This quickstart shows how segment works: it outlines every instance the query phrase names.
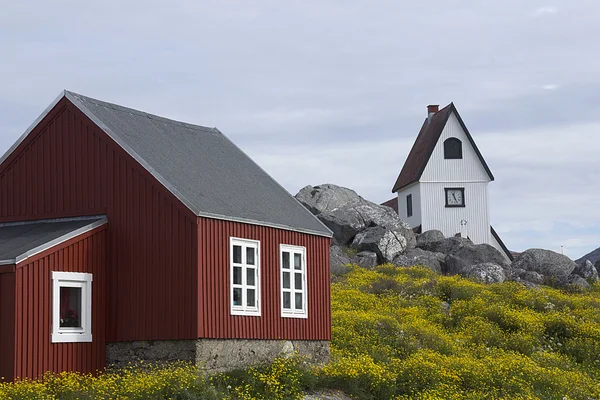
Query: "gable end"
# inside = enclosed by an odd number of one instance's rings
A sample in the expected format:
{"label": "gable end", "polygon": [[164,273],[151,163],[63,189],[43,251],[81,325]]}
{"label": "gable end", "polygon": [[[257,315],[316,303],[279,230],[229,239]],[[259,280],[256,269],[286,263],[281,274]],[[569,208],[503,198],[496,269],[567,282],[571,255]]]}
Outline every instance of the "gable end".
{"label": "gable end", "polygon": [[452,103],[440,110],[432,116],[430,120],[426,118],[401,171],[393,187],[392,192],[396,192],[415,182],[419,181],[426,167],[444,129],[452,113],[455,114],[459,123],[491,181],[495,180],[492,173],[476,145],[465,124],[453,103]]}

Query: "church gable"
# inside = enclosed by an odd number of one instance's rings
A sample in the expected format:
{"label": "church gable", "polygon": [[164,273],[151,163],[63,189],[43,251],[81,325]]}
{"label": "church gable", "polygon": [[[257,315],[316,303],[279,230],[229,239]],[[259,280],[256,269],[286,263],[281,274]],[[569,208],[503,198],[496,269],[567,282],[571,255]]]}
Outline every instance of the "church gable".
{"label": "church gable", "polygon": [[[397,192],[406,187],[418,181],[424,181],[422,177],[426,169],[435,150],[438,149],[438,144],[442,135],[449,132],[458,132],[463,137],[460,139],[461,147],[461,153],[470,144],[470,149],[474,152],[487,176],[485,179],[478,180],[488,182],[495,179],[452,102],[448,105],[438,111],[438,106],[428,105],[428,116],[425,120],[402,169],[393,187],[392,192]],[[453,161],[457,161],[461,159],[455,156],[449,158]],[[444,142],[449,136],[440,141],[443,151]],[[472,154],[467,150],[470,160]],[[443,152],[441,160],[450,161],[443,158]],[[464,156],[463,152],[460,156]],[[453,143],[446,143],[450,145]]]}
{"label": "church gable", "polygon": [[432,151],[428,161],[419,180],[421,182],[488,182],[493,179],[486,169],[485,162],[476,149],[474,142],[465,131],[455,111],[449,113],[449,115],[445,125]]}

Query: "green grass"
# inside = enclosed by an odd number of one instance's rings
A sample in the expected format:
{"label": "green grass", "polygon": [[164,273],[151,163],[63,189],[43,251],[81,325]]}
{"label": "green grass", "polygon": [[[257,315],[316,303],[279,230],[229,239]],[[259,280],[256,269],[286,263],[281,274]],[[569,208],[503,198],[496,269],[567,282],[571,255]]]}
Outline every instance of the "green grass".
{"label": "green grass", "polygon": [[384,264],[373,270],[354,268],[332,284],[332,361],[322,368],[310,368],[302,358],[279,359],[269,365],[205,377],[196,373],[193,366],[180,364],[142,369],[131,368],[116,374],[104,374],[96,377],[67,374],[47,377],[46,382],[24,382],[0,385],[0,398],[27,398],[228,399],[300,399],[306,390],[339,389],[359,399],[600,399],[600,286],[594,285],[588,293],[572,293],[544,287],[539,290],[528,289],[514,282],[484,285],[456,276],[444,277],[423,268],[400,268]]}

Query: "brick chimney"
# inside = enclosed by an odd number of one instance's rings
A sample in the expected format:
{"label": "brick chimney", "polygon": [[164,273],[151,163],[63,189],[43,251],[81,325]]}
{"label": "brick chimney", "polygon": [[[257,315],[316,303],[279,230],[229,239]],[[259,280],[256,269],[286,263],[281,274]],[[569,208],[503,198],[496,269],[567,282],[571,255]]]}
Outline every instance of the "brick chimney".
{"label": "brick chimney", "polygon": [[429,121],[430,121],[433,115],[439,111],[439,105],[428,105],[427,108],[427,112],[428,112],[427,116]]}

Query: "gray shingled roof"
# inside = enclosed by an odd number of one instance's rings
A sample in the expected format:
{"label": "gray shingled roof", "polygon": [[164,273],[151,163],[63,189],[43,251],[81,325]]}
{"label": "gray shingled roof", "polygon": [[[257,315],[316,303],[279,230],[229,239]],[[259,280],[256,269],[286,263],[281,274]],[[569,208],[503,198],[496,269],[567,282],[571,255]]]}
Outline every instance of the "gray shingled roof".
{"label": "gray shingled roof", "polygon": [[0,223],[0,265],[15,264],[31,256],[69,239],[103,224],[107,221],[106,216],[98,216],[94,217],[88,217],[32,221],[24,222]]}
{"label": "gray shingled roof", "polygon": [[66,97],[119,144],[197,215],[201,216],[269,226],[331,237],[331,231],[324,225],[240,149],[216,128],[209,128],[176,121],[65,91]]}

